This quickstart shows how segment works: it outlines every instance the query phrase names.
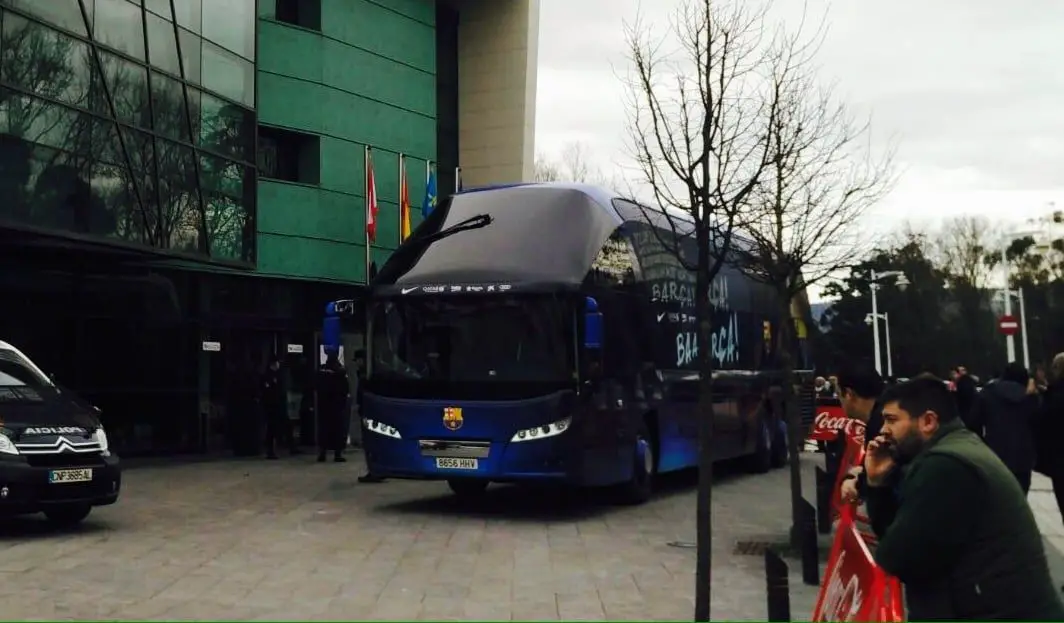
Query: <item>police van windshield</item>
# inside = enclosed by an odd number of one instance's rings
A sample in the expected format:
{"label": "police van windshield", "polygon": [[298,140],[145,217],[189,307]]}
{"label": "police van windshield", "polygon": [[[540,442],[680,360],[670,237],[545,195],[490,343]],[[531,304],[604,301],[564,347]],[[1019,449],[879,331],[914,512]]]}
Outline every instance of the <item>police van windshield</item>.
{"label": "police van windshield", "polygon": [[43,400],[41,392],[51,390],[52,384],[48,379],[36,371],[32,365],[15,351],[0,348],[0,402],[9,401],[24,401],[37,402]]}
{"label": "police van windshield", "polygon": [[368,373],[372,390],[387,395],[470,399],[513,398],[536,395],[556,390],[573,382],[575,367],[573,347],[573,319],[571,308],[560,299],[550,296],[525,297],[501,296],[479,297],[418,297],[392,299],[376,303],[371,311],[372,335]]}

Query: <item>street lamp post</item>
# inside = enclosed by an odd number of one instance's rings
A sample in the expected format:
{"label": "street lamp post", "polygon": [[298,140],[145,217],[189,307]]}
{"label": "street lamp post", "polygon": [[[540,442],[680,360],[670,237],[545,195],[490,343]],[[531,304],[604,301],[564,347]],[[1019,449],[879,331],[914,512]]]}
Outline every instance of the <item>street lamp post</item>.
{"label": "street lamp post", "polygon": [[866,315],[866,324],[873,325],[878,325],[877,320],[883,320],[885,328],[886,351],[887,367],[887,377],[893,377],[891,341],[889,318],[889,313],[885,313],[875,315],[871,314]]}
{"label": "street lamp post", "polygon": [[[899,288],[903,289],[910,283],[902,271],[892,270],[880,272],[872,270],[870,288],[871,293],[872,315],[873,319],[877,320],[882,317],[878,311],[877,291],[881,287],[879,282],[889,279],[893,279]],[[878,321],[872,323],[873,331],[874,353],[876,371],[882,375],[882,359],[880,343]],[[888,326],[888,343],[889,341],[889,324]],[[892,367],[888,360],[888,368]],[[888,359],[889,357],[889,342],[888,344]]]}
{"label": "street lamp post", "polygon": [[[1019,319],[1021,338],[1021,344],[1023,352],[1023,362],[1026,369],[1030,370],[1030,359],[1028,335],[1028,328],[1025,310],[1025,302],[1022,287],[1018,287],[1015,291],[1011,290],[1007,288],[998,293],[1002,296],[1004,303],[1004,315],[1011,315],[1011,300],[1014,295],[1017,299],[1019,310]],[[1007,354],[1008,362],[1016,361],[1014,335],[1007,335]]]}

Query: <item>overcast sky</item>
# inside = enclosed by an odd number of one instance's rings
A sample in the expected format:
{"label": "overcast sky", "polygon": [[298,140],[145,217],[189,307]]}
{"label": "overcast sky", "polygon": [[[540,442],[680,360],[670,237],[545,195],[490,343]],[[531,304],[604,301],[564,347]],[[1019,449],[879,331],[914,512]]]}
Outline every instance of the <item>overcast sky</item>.
{"label": "overcast sky", "polygon": [[[896,141],[901,178],[896,190],[869,215],[869,226],[885,231],[897,228],[904,221],[938,220],[969,211],[1011,220],[1045,213],[1051,200],[1064,207],[1064,47],[1064,0],[1024,0],[1016,4],[993,0],[900,0],[877,2],[807,0],[812,16],[827,12],[830,28],[820,59],[825,80],[836,80],[841,94],[859,114],[872,114],[876,137]],[[566,143],[579,140],[591,147],[597,165],[608,171],[625,163],[623,89],[617,73],[627,70],[622,24],[639,13],[640,0],[541,0],[536,152],[556,158]],[[643,18],[664,30],[670,12],[679,0],[643,0]],[[773,16],[792,23],[802,13],[802,0],[775,0]]]}

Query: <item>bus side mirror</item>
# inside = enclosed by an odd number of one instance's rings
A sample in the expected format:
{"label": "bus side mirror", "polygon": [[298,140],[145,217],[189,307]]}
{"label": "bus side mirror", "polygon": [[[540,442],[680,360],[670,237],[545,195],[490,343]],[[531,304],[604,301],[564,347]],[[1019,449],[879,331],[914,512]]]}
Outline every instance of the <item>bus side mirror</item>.
{"label": "bus side mirror", "polygon": [[338,314],[334,303],[329,302],[326,306],[322,332],[322,345],[326,354],[338,354],[341,343],[341,319]]}
{"label": "bus side mirror", "polygon": [[592,297],[586,297],[585,304],[584,329],[584,348],[589,351],[600,351],[602,348],[603,332],[603,319],[596,300]]}

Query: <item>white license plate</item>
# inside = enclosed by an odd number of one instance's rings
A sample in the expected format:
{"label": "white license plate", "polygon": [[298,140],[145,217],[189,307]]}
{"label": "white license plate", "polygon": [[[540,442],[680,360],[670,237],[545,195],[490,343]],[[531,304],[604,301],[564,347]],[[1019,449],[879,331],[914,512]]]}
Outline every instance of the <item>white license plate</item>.
{"label": "white license plate", "polygon": [[83,469],[74,469],[54,470],[50,472],[50,483],[57,484],[83,482],[88,482],[92,480],[93,476],[93,470],[89,468]]}
{"label": "white license plate", "polygon": [[478,470],[478,459],[474,458],[464,458],[436,457],[436,467],[439,469],[466,470]]}

